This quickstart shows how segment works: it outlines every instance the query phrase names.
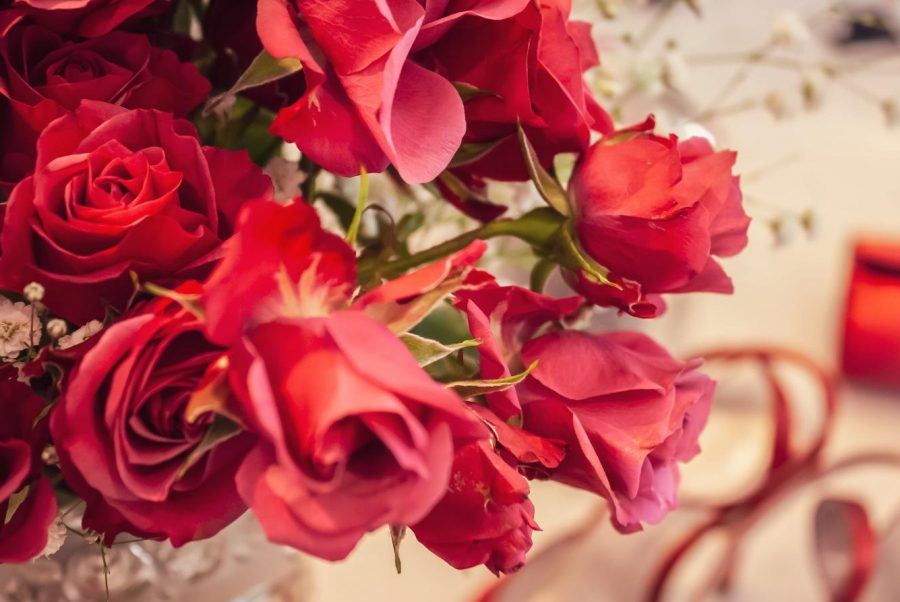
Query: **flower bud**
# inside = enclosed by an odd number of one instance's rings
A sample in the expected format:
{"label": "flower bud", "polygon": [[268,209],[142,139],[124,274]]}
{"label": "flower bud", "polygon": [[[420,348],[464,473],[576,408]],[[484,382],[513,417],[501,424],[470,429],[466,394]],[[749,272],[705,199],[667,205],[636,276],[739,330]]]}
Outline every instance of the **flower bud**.
{"label": "flower bud", "polygon": [[44,287],[40,284],[36,282],[31,282],[25,286],[23,290],[23,294],[26,300],[31,303],[35,303],[40,301],[44,298],[45,291]]}
{"label": "flower bud", "polygon": [[68,331],[68,327],[65,321],[61,319],[55,318],[48,321],[46,328],[47,333],[52,339],[56,340],[66,335]]}

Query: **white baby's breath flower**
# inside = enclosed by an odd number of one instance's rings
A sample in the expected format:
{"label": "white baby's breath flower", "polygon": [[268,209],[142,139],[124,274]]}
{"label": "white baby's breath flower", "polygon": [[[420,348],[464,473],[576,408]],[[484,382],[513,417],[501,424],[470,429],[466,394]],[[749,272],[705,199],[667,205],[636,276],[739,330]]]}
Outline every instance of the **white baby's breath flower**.
{"label": "white baby's breath flower", "polygon": [[786,11],[777,15],[773,22],[773,41],[777,44],[783,46],[789,46],[806,42],[810,40],[812,35],[806,23],[794,11]]}
{"label": "white baby's breath flower", "polygon": [[0,297],[0,359],[14,359],[24,350],[38,343],[41,337],[41,327],[40,320],[33,315],[33,307],[23,302],[14,302],[5,297]]}
{"label": "white baby's breath flower", "polygon": [[46,329],[49,336],[54,339],[58,339],[67,334],[68,327],[65,321],[61,319],[55,318],[48,321]]}
{"label": "white baby's breath flower", "polygon": [[25,286],[23,290],[23,294],[26,300],[31,303],[35,303],[40,301],[43,299],[45,292],[45,288],[39,283],[35,282],[31,282]]}
{"label": "white baby's breath flower", "polygon": [[103,324],[97,320],[92,320],[70,334],[62,337],[58,339],[58,345],[59,349],[67,349],[79,345],[98,333],[103,329]]}
{"label": "white baby's breath flower", "polygon": [[50,524],[48,531],[48,537],[47,544],[39,556],[47,557],[51,556],[60,550],[65,543],[67,530],[61,518],[57,517],[55,521]]}

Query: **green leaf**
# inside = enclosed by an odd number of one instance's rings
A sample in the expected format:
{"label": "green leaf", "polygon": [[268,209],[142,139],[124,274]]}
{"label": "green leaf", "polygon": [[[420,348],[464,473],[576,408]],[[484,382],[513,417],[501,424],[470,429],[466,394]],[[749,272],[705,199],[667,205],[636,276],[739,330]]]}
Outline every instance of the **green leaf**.
{"label": "green leaf", "polygon": [[569,267],[583,272],[586,277],[593,282],[600,285],[606,285],[621,290],[621,286],[609,280],[609,270],[595,261],[589,256],[583,252],[568,227],[564,227],[559,230],[559,239],[563,253],[562,261]]}
{"label": "green leaf", "polygon": [[302,65],[298,59],[291,57],[277,59],[264,50],[254,59],[251,64],[228,91],[210,98],[203,110],[203,114],[206,115],[227,98],[235,96],[240,92],[274,82],[298,72],[302,69]]}
{"label": "green leaf", "polygon": [[522,373],[499,379],[458,381],[446,384],[453,389],[462,399],[470,399],[477,396],[506,390],[523,381],[538,365],[537,359]]}
{"label": "green leaf", "polygon": [[438,341],[422,337],[408,332],[400,335],[400,340],[405,344],[421,367],[425,367],[450,355],[459,350],[476,346],[482,342],[478,339],[471,339],[456,343],[446,345]]}
{"label": "green leaf", "polygon": [[450,162],[449,167],[456,167],[473,162],[483,157],[500,144],[501,140],[494,140],[494,141],[475,143],[463,143]]}
{"label": "green leaf", "polygon": [[535,151],[520,123],[517,130],[524,160],[532,181],[541,197],[546,201],[548,205],[563,215],[570,215],[569,199],[561,184],[543,168]]}

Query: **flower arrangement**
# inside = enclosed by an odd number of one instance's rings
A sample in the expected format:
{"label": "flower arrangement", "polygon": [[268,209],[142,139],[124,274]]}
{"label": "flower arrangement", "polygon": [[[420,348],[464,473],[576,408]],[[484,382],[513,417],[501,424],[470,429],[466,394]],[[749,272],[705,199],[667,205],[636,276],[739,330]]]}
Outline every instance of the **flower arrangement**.
{"label": "flower arrangement", "polygon": [[[406,532],[456,569],[478,566],[503,574],[523,566],[537,524],[528,481],[547,478],[595,493],[608,501],[614,526],[625,533],[662,519],[677,503],[678,465],[695,456],[715,387],[696,361],[681,362],[642,333],[585,331],[585,315],[597,306],[649,319],[665,311],[664,295],[702,291],[728,293],[733,286],[717,259],[743,250],[748,225],[731,151],[716,151],[707,140],[656,133],[653,117],[637,125],[617,126],[597,101],[582,75],[599,62],[588,24],[572,20],[567,0],[66,0],[13,0],[0,4],[0,290],[0,563],[24,562],[58,548],[60,524],[110,547],[123,534],[181,544],[212,536],[250,509],[270,540],[330,560],[344,559],[366,533],[388,526],[396,548]],[[395,215],[368,199],[369,175],[376,172],[398,196],[422,193],[429,204],[449,203],[478,224],[453,238],[416,250],[410,239],[425,221],[420,210]],[[531,288],[506,284],[477,264],[498,237],[518,239],[532,250]],[[545,205],[522,213],[490,197],[494,182],[529,182]],[[542,291],[556,269],[575,294],[557,298]],[[83,518],[78,528],[64,522],[75,508]],[[294,162],[286,141],[303,154]]]}

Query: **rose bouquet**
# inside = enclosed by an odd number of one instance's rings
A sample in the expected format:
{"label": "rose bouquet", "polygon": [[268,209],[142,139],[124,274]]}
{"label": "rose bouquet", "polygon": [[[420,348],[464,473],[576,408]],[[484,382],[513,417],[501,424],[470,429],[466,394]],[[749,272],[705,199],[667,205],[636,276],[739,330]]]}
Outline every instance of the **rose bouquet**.
{"label": "rose bouquet", "polygon": [[[0,562],[22,562],[54,550],[60,525],[112,546],[121,534],[182,544],[214,535],[249,509],[271,540],[332,561],[346,557],[365,533],[387,526],[396,545],[406,532],[457,569],[483,564],[497,574],[522,566],[537,524],[528,481],[549,478],[605,497],[615,526],[625,533],[660,520],[677,504],[678,464],[695,456],[715,386],[694,361],[681,362],[646,336],[632,332],[586,332],[584,318],[594,305],[649,319],[665,311],[663,294],[731,291],[731,282],[717,261],[745,247],[747,226],[732,152],[716,152],[708,141],[656,134],[653,120],[620,128],[596,101],[584,76],[599,60],[587,23],[571,20],[568,0],[5,0],[0,14]],[[531,288],[505,284],[476,265],[497,237],[517,238],[533,251]],[[426,227],[422,204],[450,203],[476,225],[437,245],[413,245],[416,232]],[[497,182],[529,182],[545,204],[524,213],[491,197]],[[399,197],[420,199],[391,212],[367,198],[369,174],[376,174]],[[561,299],[542,293],[548,277],[556,268],[575,293]]]}

